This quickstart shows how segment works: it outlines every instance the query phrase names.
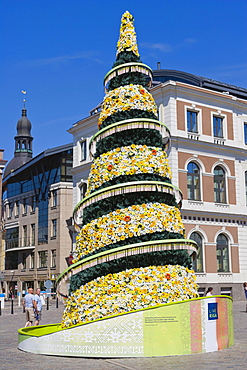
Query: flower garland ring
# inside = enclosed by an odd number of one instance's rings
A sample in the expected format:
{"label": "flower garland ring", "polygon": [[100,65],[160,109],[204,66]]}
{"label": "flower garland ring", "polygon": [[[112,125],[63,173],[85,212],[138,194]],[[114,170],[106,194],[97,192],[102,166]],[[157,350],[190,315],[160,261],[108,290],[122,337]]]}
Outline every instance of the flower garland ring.
{"label": "flower garland ring", "polygon": [[100,116],[98,122],[98,126],[100,127],[103,121],[108,117],[115,113],[128,110],[135,109],[152,112],[157,116],[157,107],[153,97],[143,86],[130,84],[131,85],[122,86],[108,92],[105,97],[102,104]]}
{"label": "flower garland ring", "polygon": [[133,205],[123,209],[119,209],[92,221],[88,224],[84,225],[77,237],[74,263],[88,254],[103,247],[132,237],[158,232],[166,231],[174,233],[179,233],[184,236],[184,226],[182,222],[180,211],[175,207],[167,205],[163,203],[146,203],[148,204],[137,205]]}
{"label": "flower garland ring", "polygon": [[156,147],[148,147],[145,145],[133,145],[115,149],[103,154],[96,159],[94,161],[91,167],[91,171],[88,180],[88,189],[86,195],[88,195],[107,181],[112,179],[121,175],[131,175],[145,173],[154,173],[167,178],[171,179],[171,171],[168,162],[166,152],[161,149]]}

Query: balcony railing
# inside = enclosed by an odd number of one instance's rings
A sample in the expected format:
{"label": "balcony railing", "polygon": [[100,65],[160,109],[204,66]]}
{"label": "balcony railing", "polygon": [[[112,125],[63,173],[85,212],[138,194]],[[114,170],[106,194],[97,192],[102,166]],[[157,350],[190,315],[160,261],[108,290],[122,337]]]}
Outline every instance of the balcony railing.
{"label": "balcony railing", "polygon": [[20,248],[35,247],[35,242],[34,238],[30,237],[25,237],[27,238],[22,238],[10,239],[5,241],[5,249],[6,251],[12,249],[16,248]]}

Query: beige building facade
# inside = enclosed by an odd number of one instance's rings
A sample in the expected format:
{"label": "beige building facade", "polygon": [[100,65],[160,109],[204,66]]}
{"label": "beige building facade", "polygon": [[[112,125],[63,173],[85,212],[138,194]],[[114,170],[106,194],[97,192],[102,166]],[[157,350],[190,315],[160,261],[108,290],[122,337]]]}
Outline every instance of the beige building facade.
{"label": "beige building facade", "polygon": [[[203,295],[207,287],[212,286],[215,294],[228,294],[239,300],[245,298],[242,285],[247,279],[247,133],[247,90],[234,86],[178,71],[164,70],[154,70],[154,82],[151,91],[158,107],[160,121],[166,124],[171,133],[171,146],[168,152],[170,165],[173,175],[173,184],[179,187],[183,194],[182,215],[187,237],[195,240],[199,245],[198,255],[193,264],[200,287],[199,293]],[[74,206],[81,200],[85,192],[91,162],[90,151],[90,139],[97,131],[98,109],[92,111],[90,116],[74,124],[69,130],[73,137],[73,202]],[[80,215],[76,215],[76,222],[80,223]]]}
{"label": "beige building facade", "polygon": [[34,288],[40,287],[43,291],[45,281],[51,279],[54,283],[56,278],[68,265],[66,260],[72,249],[72,234],[71,230],[72,198],[73,189],[72,176],[69,172],[72,166],[72,143],[55,148],[46,150],[6,175],[3,180],[3,227],[5,254],[3,286],[6,292],[12,291],[15,296],[19,292],[24,293],[30,285]]}
{"label": "beige building facade", "polygon": [[157,85],[151,90],[158,106],[160,120],[168,126],[171,132],[172,144],[170,149],[169,158],[173,174],[173,183],[181,189],[183,194],[182,216],[185,226],[187,237],[196,240],[199,246],[199,252],[197,260],[194,264],[201,295],[209,285],[214,288],[214,294],[230,294],[236,299],[244,299],[243,283],[247,280],[247,200],[246,196],[247,182],[247,90],[215,81],[202,78],[177,71],[157,70],[154,75],[162,80],[162,75],[166,77],[167,81]]}

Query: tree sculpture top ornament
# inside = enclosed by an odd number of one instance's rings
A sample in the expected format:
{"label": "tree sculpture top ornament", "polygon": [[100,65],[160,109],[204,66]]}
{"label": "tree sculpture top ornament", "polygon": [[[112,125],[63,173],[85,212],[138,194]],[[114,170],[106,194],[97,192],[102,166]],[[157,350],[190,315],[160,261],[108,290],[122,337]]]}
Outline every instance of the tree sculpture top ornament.
{"label": "tree sculpture top ornament", "polygon": [[136,34],[134,27],[134,18],[127,10],[123,15],[121,19],[120,35],[119,38],[117,45],[117,57],[121,52],[126,51],[132,51],[135,55],[139,57]]}

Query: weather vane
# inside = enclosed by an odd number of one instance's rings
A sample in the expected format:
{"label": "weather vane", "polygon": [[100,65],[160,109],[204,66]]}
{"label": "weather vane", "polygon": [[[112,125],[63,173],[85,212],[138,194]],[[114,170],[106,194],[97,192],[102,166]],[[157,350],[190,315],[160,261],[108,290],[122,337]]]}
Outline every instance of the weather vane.
{"label": "weather vane", "polygon": [[[23,101],[24,105],[24,109],[25,108],[25,104],[26,102],[25,95]],[[23,90],[21,92],[22,94],[26,95],[27,92]]]}

